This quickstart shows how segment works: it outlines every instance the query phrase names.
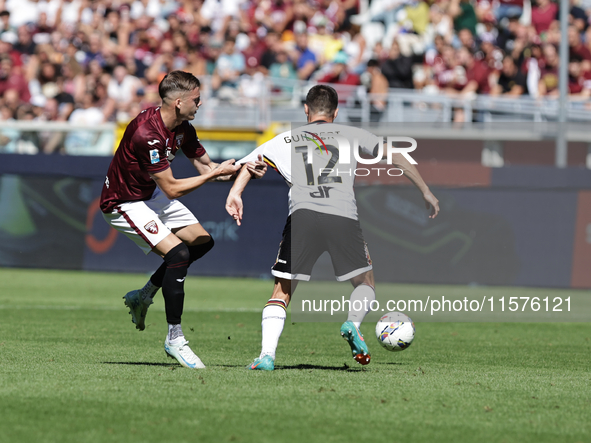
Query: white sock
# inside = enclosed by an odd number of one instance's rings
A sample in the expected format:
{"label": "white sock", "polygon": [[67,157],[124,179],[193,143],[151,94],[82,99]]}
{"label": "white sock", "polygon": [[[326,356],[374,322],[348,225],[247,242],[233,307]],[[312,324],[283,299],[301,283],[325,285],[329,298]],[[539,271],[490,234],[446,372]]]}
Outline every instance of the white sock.
{"label": "white sock", "polygon": [[265,355],[270,355],[274,360],[279,338],[283,330],[286,317],[286,305],[285,301],[278,299],[270,299],[263,310],[262,315],[262,348],[260,358],[261,358]]}
{"label": "white sock", "polygon": [[373,288],[365,284],[361,284],[354,289],[350,298],[351,305],[347,320],[353,322],[358,329],[361,323],[366,315],[369,311],[371,302],[375,300],[375,292]]}
{"label": "white sock", "polygon": [[154,296],[160,288],[152,283],[150,279],[148,281],[142,289],[140,289],[140,297],[143,299],[153,299]]}
{"label": "white sock", "polygon": [[182,342],[185,338],[180,324],[172,325],[174,324],[168,324],[168,339],[169,343],[173,344],[177,344]]}

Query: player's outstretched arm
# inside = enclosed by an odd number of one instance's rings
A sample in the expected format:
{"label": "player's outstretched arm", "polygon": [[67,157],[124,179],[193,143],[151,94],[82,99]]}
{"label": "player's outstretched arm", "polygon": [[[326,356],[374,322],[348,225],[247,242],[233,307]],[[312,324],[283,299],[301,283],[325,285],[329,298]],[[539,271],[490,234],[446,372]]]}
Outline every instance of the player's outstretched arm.
{"label": "player's outstretched arm", "polygon": [[236,222],[239,227],[243,216],[243,204],[241,196],[246,186],[252,177],[252,175],[247,168],[243,168],[238,175],[235,182],[232,187],[227,198],[226,205],[226,209],[229,214]]}
{"label": "player's outstretched arm", "polygon": [[434,196],[425,182],[422,178],[417,168],[412,164],[400,153],[394,153],[392,156],[392,164],[403,171],[404,175],[420,190],[423,196],[427,209],[430,209],[430,213],[429,218],[435,219],[439,212],[439,204],[438,199]]}
{"label": "player's outstretched arm", "polygon": [[[206,155],[192,159],[192,162],[197,171],[201,174],[205,174],[218,168],[219,164],[211,160],[207,153]],[[246,163],[246,167],[251,174],[256,179],[261,178],[266,172],[267,168],[267,164],[262,160],[262,156],[259,155],[258,161]],[[234,174],[215,177],[212,181],[229,181],[234,180],[237,176],[236,172]]]}
{"label": "player's outstretched arm", "polygon": [[187,194],[198,188],[207,182],[219,176],[232,175],[236,173],[241,165],[234,165],[235,160],[231,159],[222,163],[216,168],[198,176],[182,179],[175,179],[170,168],[158,173],[150,174],[152,178],[165,195],[170,199],[175,199]]}

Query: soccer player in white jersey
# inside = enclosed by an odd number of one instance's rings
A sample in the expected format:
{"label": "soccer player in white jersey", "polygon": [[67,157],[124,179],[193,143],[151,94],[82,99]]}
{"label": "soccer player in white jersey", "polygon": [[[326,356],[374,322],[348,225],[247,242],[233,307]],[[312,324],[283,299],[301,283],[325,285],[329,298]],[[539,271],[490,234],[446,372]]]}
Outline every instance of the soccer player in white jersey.
{"label": "soccer player in white jersey", "polygon": [[[349,172],[357,166],[352,150],[355,146],[354,140],[358,141],[360,151],[375,157],[379,151],[381,139],[361,129],[332,123],[338,114],[338,95],[332,87],[318,84],[309,90],[304,107],[308,124],[279,135],[256,149],[237,163],[249,162],[261,154],[266,163],[278,171],[289,185],[289,212],[276,262],[272,268],[275,281],[272,297],[264,307],[262,315],[262,349],[260,355],[248,368],[256,370],[273,370],[277,345],[284,326],[286,310],[299,280],[309,281],[312,269],[319,256],[325,251],[329,251],[337,281],[351,281],[354,288],[350,300],[353,307],[356,300],[361,300],[364,307],[369,307],[375,298],[375,285],[371,262],[359,223],[353,187],[354,175]],[[368,364],[371,357],[359,327],[368,310],[351,310],[345,323],[341,326],[340,333],[349,343],[354,359],[361,364]],[[420,191],[433,219],[439,212],[438,200],[431,192],[416,168],[402,154],[394,153],[392,161]],[[226,209],[240,226],[243,214],[242,193],[250,178],[248,171],[241,171],[227,198]],[[340,140],[349,141],[351,151],[346,155],[337,148]]]}

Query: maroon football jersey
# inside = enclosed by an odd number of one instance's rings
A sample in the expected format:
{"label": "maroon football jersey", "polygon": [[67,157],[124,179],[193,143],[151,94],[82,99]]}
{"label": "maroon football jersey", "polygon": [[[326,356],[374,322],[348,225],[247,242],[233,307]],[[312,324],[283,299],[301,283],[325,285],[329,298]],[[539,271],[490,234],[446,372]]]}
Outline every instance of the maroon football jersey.
{"label": "maroon football jersey", "polygon": [[157,186],[148,174],[161,172],[169,168],[170,164],[179,148],[183,150],[184,154],[189,158],[202,157],[206,152],[199,141],[192,125],[186,121],[175,128],[174,132],[167,129],[162,120],[159,107],[152,107],[141,112],[127,127],[123,137],[108,170],[101,196],[100,207],[104,213],[110,213],[118,204],[135,201],[144,201],[150,199]]}

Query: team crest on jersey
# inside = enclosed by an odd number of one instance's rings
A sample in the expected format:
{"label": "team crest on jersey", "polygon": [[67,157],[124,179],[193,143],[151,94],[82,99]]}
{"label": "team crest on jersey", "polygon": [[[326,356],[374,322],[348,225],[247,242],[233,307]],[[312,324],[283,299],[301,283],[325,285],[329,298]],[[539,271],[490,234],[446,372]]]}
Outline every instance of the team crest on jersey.
{"label": "team crest on jersey", "polygon": [[158,226],[156,222],[155,221],[151,221],[144,226],[145,230],[153,234],[157,234],[158,232]]}
{"label": "team crest on jersey", "polygon": [[177,135],[176,135],[175,139],[176,143],[176,145],[179,149],[181,147],[184,136],[184,134],[182,133]]}
{"label": "team crest on jersey", "polygon": [[150,160],[151,164],[155,164],[159,162],[160,160],[159,154],[157,149],[155,149],[149,151],[150,155]]}

